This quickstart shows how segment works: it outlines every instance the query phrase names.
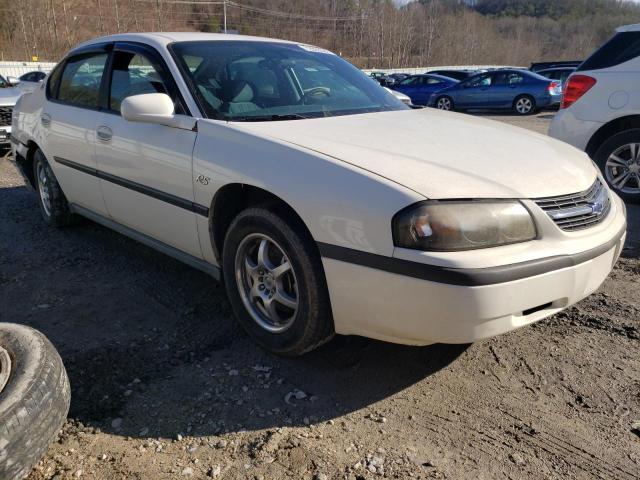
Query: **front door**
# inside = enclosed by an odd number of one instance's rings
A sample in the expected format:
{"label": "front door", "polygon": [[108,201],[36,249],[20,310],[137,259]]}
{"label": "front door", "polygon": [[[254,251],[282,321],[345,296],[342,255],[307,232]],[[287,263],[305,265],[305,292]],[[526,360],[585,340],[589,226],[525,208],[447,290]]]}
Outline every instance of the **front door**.
{"label": "front door", "polygon": [[167,93],[174,101],[177,113],[186,113],[172,77],[160,56],[148,47],[135,44],[122,43],[115,46],[109,81],[107,105],[106,111],[100,114],[96,126],[96,150],[99,169],[103,172],[102,187],[108,211],[115,221],[198,258],[202,257],[197,231],[194,202],[192,160],[192,153],[197,133],[193,131],[142,122],[129,122],[120,116],[120,107],[123,100],[130,96],[148,93]]}
{"label": "front door", "polygon": [[492,75],[489,73],[479,75],[475,76],[459,84],[458,88],[460,93],[457,96],[456,107],[463,108],[486,108],[489,100],[489,89],[491,85]]}

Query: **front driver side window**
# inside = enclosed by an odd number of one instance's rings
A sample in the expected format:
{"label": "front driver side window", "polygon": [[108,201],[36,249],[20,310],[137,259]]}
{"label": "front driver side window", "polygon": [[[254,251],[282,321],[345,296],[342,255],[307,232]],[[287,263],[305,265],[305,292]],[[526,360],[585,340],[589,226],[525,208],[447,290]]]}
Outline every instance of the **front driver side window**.
{"label": "front driver side window", "polygon": [[110,109],[119,113],[122,101],[129,96],[151,93],[167,93],[167,89],[160,74],[149,60],[145,56],[136,53],[117,51],[114,56],[111,85],[109,104]]}

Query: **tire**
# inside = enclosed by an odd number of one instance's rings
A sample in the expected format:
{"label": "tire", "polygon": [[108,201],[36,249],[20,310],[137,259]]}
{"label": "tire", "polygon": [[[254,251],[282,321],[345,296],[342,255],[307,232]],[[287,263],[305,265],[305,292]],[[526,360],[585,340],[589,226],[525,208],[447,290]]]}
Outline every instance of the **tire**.
{"label": "tire", "polygon": [[[285,220],[283,214],[257,207],[244,210],[233,220],[227,232],[223,247],[223,274],[225,286],[237,320],[244,329],[260,346],[273,353],[285,356],[297,356],[310,351],[331,339],[334,334],[334,329],[327,286],[319,253],[315,244],[303,225]],[[258,254],[263,243],[265,247],[264,263],[260,263]],[[278,298],[288,300],[281,304]],[[274,310],[268,310],[267,305],[271,305]],[[295,302],[296,308],[290,307]]]}
{"label": "tire", "polygon": [[453,111],[454,109],[454,103],[452,98],[448,96],[444,95],[437,98],[435,104],[435,108],[446,111]]}
{"label": "tire", "polygon": [[34,154],[33,169],[34,167],[35,190],[37,194],[39,207],[43,218],[50,226],[57,227],[69,226],[77,223],[78,217],[71,213],[68,202],[50,166],[43,153],[38,149]]}
{"label": "tire", "polygon": [[[636,204],[640,202],[640,129],[631,129],[616,134],[609,138],[599,147],[594,156],[594,160],[602,172],[605,179],[611,188],[626,202]],[[632,158],[631,145],[635,145],[635,158]],[[618,160],[613,159],[614,154]]]}
{"label": "tire", "polygon": [[0,323],[0,355],[4,353],[5,362],[1,362],[3,371],[7,373],[7,363],[11,364],[7,383],[3,389],[0,383],[0,458],[0,478],[6,480],[23,479],[42,457],[64,423],[69,409],[70,399],[70,390],[68,378],[60,357],[55,349],[42,333],[18,324]]}
{"label": "tire", "polygon": [[530,115],[536,112],[536,103],[534,98],[529,95],[520,95],[515,98],[512,107],[514,112],[518,115]]}

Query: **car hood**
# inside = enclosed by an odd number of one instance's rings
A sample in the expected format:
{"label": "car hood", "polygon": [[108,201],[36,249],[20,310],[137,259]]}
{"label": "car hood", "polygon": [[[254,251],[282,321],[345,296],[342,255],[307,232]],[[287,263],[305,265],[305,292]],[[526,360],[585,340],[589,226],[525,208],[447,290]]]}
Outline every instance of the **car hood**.
{"label": "car hood", "polygon": [[22,92],[18,88],[14,87],[7,87],[5,88],[0,88],[0,105],[15,105]]}
{"label": "car hood", "polygon": [[420,109],[302,120],[266,122],[239,122],[232,125],[253,133],[282,141],[338,159],[389,179],[429,198],[531,198],[553,196],[578,192],[588,189],[595,180],[597,171],[585,153],[552,138],[503,123],[460,114],[429,109]]}

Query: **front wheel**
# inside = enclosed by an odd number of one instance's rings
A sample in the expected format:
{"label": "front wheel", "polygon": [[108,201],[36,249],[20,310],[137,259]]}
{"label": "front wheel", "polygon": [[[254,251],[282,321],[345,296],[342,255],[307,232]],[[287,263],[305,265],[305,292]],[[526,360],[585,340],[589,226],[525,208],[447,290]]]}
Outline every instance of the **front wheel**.
{"label": "front wheel", "polygon": [[536,106],[535,99],[528,95],[522,95],[517,97],[514,101],[513,105],[513,109],[517,115],[529,115],[535,112]]}
{"label": "front wheel", "polygon": [[640,129],[630,129],[614,135],[602,144],[594,156],[594,160],[602,171],[607,182],[616,193],[628,203],[640,203]]}
{"label": "front wheel", "polygon": [[252,338],[265,349],[277,354],[290,356],[301,355],[328,341],[334,334],[328,290],[320,257],[317,248],[303,226],[287,221],[280,215],[264,208],[249,208],[238,215],[229,227],[223,247],[223,272],[226,289],[237,320]]}
{"label": "front wheel", "polygon": [[453,101],[450,97],[446,96],[442,96],[436,99],[436,108],[442,110],[448,111],[452,111],[454,107],[453,106]]}

